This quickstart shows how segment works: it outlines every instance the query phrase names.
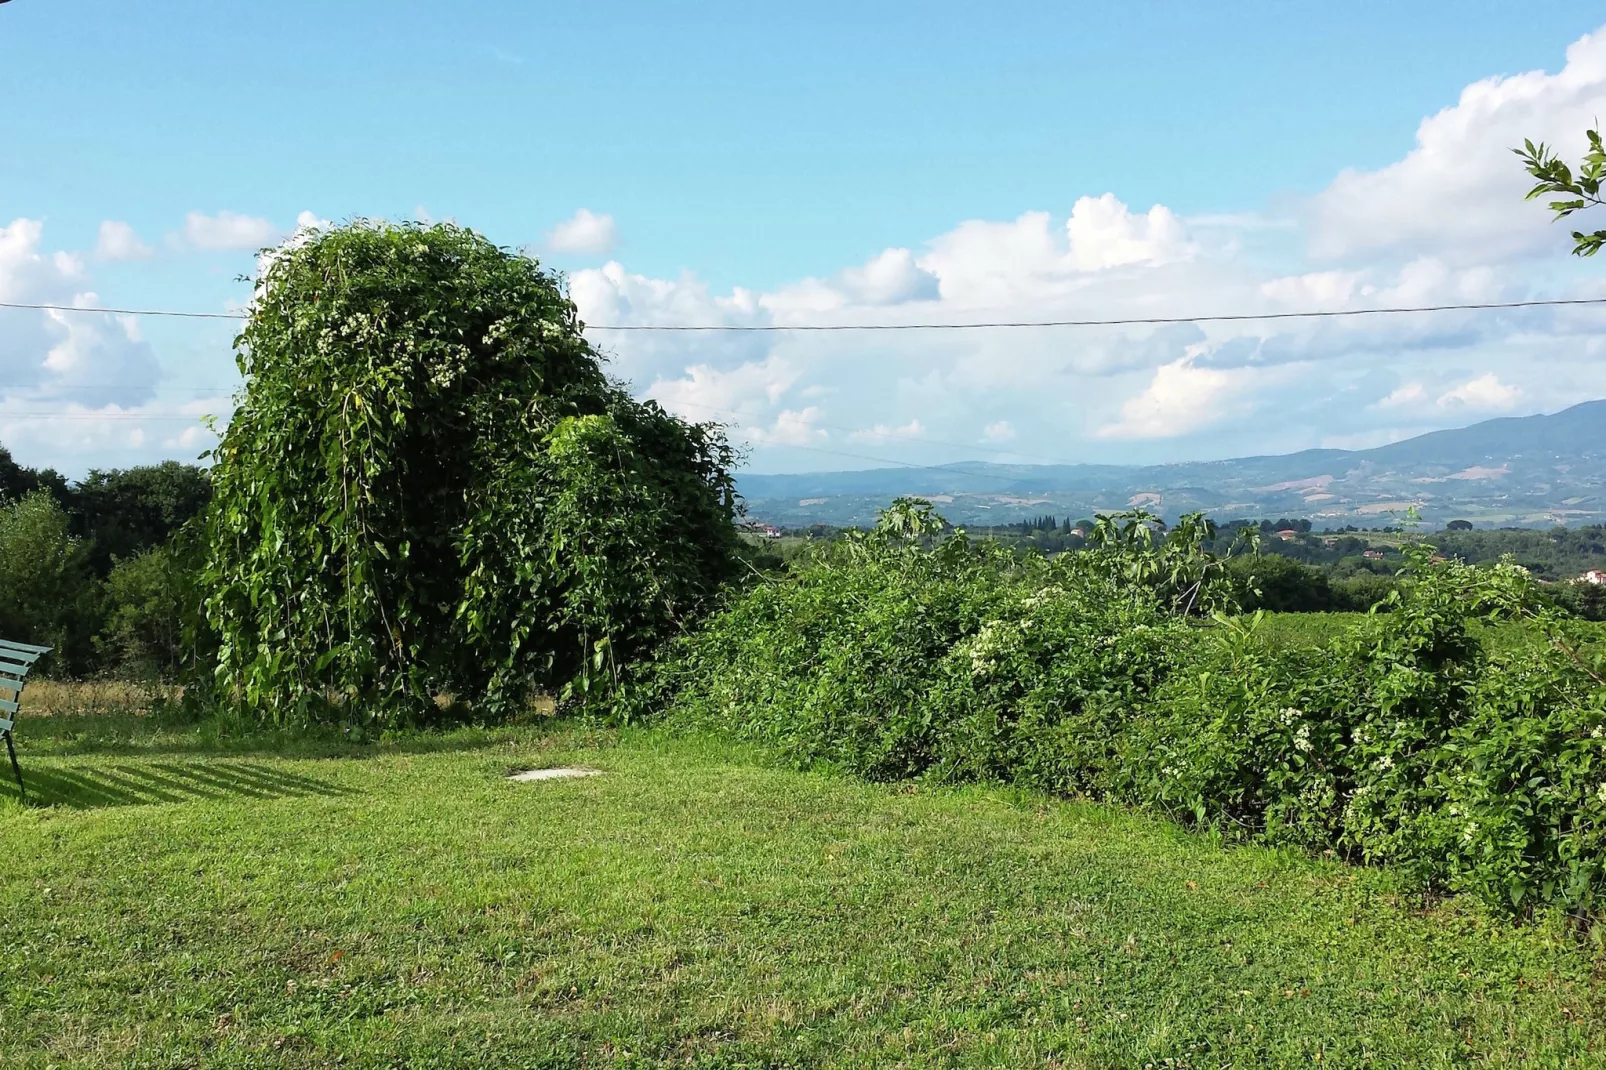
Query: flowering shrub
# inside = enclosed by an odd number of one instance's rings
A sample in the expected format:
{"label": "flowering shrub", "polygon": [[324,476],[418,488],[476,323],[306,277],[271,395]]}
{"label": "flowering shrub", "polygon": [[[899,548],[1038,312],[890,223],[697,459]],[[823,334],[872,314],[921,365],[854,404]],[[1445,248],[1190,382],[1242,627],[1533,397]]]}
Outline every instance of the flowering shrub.
{"label": "flowering shrub", "polygon": [[[1277,647],[1258,641],[1255,617],[1218,614],[1213,629],[1189,623],[1188,610],[1221,594],[1147,582],[1156,570],[1132,566],[1133,545],[1113,553],[1020,559],[956,533],[929,547],[931,528],[908,515],[891,517],[877,533],[850,540],[783,579],[753,586],[683,642],[659,675],[671,717],[766,742],[799,763],[822,763],[871,778],[1000,781],[1154,807],[1190,823],[1398,867],[1420,887],[1466,891],[1515,911],[1545,903],[1594,914],[1606,893],[1606,689],[1599,666],[1515,564],[1481,570],[1414,552],[1411,580],[1338,640],[1324,647]],[[1478,639],[1474,622],[1521,619],[1554,641],[1493,651]]]}
{"label": "flowering shrub", "polygon": [[1087,787],[1083,771],[1106,760],[1099,750],[1113,736],[1123,709],[1139,701],[1162,678],[1191,639],[1189,626],[1163,610],[1151,588],[1129,584],[1085,555],[1018,560],[992,542],[972,542],[959,532],[924,550],[931,531],[902,506],[891,511],[878,532],[846,541],[783,580],[755,585],[684,643],[659,680],[674,692],[674,715],[771,743],[799,762],[822,762],[878,780],[930,774],[949,779],[1011,779],[1069,791]]}
{"label": "flowering shrub", "polygon": [[[1593,913],[1606,893],[1601,861],[1606,840],[1606,688],[1559,619],[1547,616],[1525,571],[1509,563],[1486,569],[1427,561],[1425,549],[1414,558],[1412,581],[1341,640],[1327,648],[1268,653],[1252,641],[1252,626],[1230,624],[1187,674],[1178,674],[1142,719],[1147,780],[1126,793],[1183,811],[1198,821],[1253,830],[1273,840],[1334,849],[1359,860],[1393,863],[1423,886],[1469,891],[1516,910],[1541,902]],[[1492,652],[1471,635],[1470,621],[1532,618],[1555,642]]]}

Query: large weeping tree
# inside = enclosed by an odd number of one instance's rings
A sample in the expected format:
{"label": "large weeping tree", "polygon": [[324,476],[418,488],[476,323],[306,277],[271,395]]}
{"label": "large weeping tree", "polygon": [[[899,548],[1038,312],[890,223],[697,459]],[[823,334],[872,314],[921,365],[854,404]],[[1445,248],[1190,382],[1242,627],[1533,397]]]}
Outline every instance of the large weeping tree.
{"label": "large weeping tree", "polygon": [[611,383],[558,281],[536,263],[458,227],[359,222],[315,233],[267,258],[246,327],[235,342],[244,391],[213,458],[206,615],[220,642],[217,677],[221,698],[276,724],[327,721],[389,723],[425,715],[445,693],[489,716],[511,710],[533,691],[624,686],[630,664],[684,625],[712,595],[734,560],[732,453],[718,427],[685,423]]}

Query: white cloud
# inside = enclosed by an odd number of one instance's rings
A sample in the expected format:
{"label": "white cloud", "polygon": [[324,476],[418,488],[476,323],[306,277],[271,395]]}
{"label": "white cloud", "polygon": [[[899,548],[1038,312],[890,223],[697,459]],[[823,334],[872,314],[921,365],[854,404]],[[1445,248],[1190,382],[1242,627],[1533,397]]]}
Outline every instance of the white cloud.
{"label": "white cloud", "polygon": [[187,214],[182,228],[173,238],[175,244],[203,251],[255,250],[273,244],[282,237],[282,231],[268,220],[224,210],[210,216],[194,211]]}
{"label": "white cloud", "polygon": [[1345,170],[1310,205],[1310,250],[1318,258],[1352,258],[1360,255],[1442,253],[1481,258],[1514,256],[1537,252],[1560,256],[1569,248],[1563,228],[1549,225],[1549,213],[1522,198],[1532,182],[1510,150],[1529,138],[1558,145],[1568,158],[1581,154],[1584,130],[1606,111],[1606,33],[1598,32],[1581,38],[1567,50],[1565,67],[1553,75],[1540,71],[1482,80],[1465,87],[1457,103],[1421,121],[1413,150],[1399,161],[1374,171]]}
{"label": "white cloud", "polygon": [[822,411],[813,405],[800,410],[785,410],[778,414],[773,425],[768,428],[749,428],[747,432],[749,441],[756,445],[787,446],[807,446],[830,439],[828,432],[816,426]]}
{"label": "white cloud", "polygon": [[1389,409],[1418,406],[1427,400],[1428,394],[1423,384],[1418,381],[1411,381],[1403,384],[1375,404],[1380,408]]}
{"label": "white cloud", "polygon": [[873,306],[935,299],[938,295],[938,278],[917,264],[913,253],[909,249],[895,248],[886,250],[862,266],[845,270],[842,279],[843,288],[860,303]]}
{"label": "white cloud", "polygon": [[1097,198],[1085,197],[1077,199],[1066,225],[1071,261],[1080,271],[1096,271],[1132,264],[1161,264],[1186,257],[1190,252],[1180,220],[1164,205],[1155,205],[1144,215],[1135,215],[1110,192]]}
{"label": "white cloud", "polygon": [[1247,385],[1244,373],[1196,366],[1197,354],[1190,353],[1156,369],[1148,386],[1121,406],[1119,419],[1098,428],[1097,437],[1113,439],[1152,439],[1177,437],[1205,428],[1238,414],[1242,407],[1237,404]]}
{"label": "white cloud", "polygon": [[1000,420],[986,426],[983,431],[983,439],[989,442],[998,443],[1013,441],[1017,436],[1016,431],[1008,420]]}
{"label": "white cloud", "polygon": [[557,224],[546,236],[546,244],[551,250],[561,253],[602,256],[610,254],[616,246],[617,236],[615,222],[612,216],[607,214],[595,214],[582,207],[572,217]]}
{"label": "white cloud", "polygon": [[1462,408],[1487,412],[1506,411],[1514,407],[1524,394],[1520,387],[1501,382],[1496,373],[1490,372],[1465,382],[1441,395],[1437,403],[1442,408]]}
{"label": "white cloud", "polygon": [[216,442],[216,436],[201,424],[207,414],[227,417],[232,402],[228,397],[192,399],[177,404],[171,399],[154,399],[138,405],[54,403],[47,418],[40,418],[38,403],[14,399],[0,400],[0,438],[22,464],[53,466],[68,473],[80,473],[91,467],[124,467],[173,457],[190,463]]}
{"label": "white cloud", "polygon": [[870,428],[858,430],[849,434],[849,440],[858,443],[878,443],[890,440],[905,440],[918,437],[924,434],[924,428],[918,419],[911,419],[906,425],[893,427],[883,424],[877,424]]}
{"label": "white cloud", "polygon": [[666,410],[698,422],[728,422],[763,413],[776,404],[797,379],[797,372],[782,358],[773,356],[761,362],[749,362],[725,371],[706,364],[693,365],[677,378],[657,378],[644,393],[659,402]]}
{"label": "white cloud", "polygon": [[[64,401],[79,405],[136,404],[150,397],[159,373],[154,354],[130,316],[58,310],[0,309],[0,399]],[[89,309],[100,304],[81,261],[64,253],[47,253],[42,249],[43,225],[36,220],[18,219],[0,229],[0,300]]]}
{"label": "white cloud", "polygon": [[124,261],[145,259],[153,256],[153,250],[139,238],[133,227],[126,222],[106,220],[100,223],[94,255],[97,260],[114,261]]}

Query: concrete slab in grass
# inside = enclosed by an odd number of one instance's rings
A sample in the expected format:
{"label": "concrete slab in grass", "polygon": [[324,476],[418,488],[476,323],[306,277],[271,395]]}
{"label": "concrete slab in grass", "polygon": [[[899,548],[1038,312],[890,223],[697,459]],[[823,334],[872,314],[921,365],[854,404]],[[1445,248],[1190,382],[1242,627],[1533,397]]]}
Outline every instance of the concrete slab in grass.
{"label": "concrete slab in grass", "polygon": [[517,782],[533,782],[551,780],[583,778],[598,775],[602,771],[575,767],[550,768],[526,770],[510,774],[507,779]]}

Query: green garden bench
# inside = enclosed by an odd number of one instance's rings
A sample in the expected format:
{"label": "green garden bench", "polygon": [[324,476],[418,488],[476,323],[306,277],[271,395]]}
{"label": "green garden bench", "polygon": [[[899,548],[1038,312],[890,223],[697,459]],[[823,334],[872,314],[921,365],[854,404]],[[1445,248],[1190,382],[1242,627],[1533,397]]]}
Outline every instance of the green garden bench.
{"label": "green garden bench", "polygon": [[4,737],[11,764],[19,786],[19,791],[25,799],[25,789],[13,742],[13,729],[27,675],[35,662],[52,648],[0,640],[0,695],[9,692],[10,698],[0,698],[0,736]]}

